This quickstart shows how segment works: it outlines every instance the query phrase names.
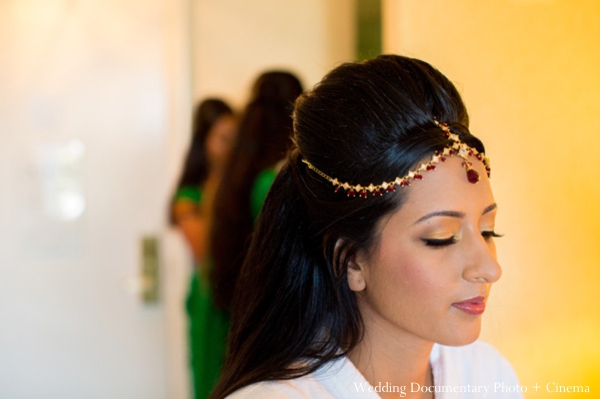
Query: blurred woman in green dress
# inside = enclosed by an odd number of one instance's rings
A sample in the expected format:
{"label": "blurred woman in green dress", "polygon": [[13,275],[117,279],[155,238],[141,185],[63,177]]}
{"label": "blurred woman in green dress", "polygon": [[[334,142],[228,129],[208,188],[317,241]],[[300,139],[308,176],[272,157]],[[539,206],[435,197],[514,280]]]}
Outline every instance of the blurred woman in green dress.
{"label": "blurred woman in green dress", "polygon": [[[277,171],[278,164],[284,157],[291,143],[293,102],[302,92],[302,87],[298,79],[288,72],[272,71],[261,74],[254,84],[250,100],[241,117],[237,135],[224,127],[235,125],[231,115],[224,112],[222,118],[214,119],[208,133],[198,134],[198,142],[204,142],[205,154],[209,171],[202,180],[185,181],[183,176],[172,206],[172,219],[186,237],[199,266],[192,279],[187,305],[190,321],[191,362],[194,380],[195,399],[207,398],[219,376],[226,350],[229,308],[237,275],[245,253],[245,244],[253,229],[255,220]],[[202,125],[202,104],[196,118],[196,125]],[[193,141],[185,168],[193,163],[191,153],[195,145]]]}
{"label": "blurred woman in green dress", "polygon": [[191,142],[180,178],[170,208],[170,221],[183,235],[193,255],[195,267],[191,278],[186,308],[189,319],[189,343],[190,361],[195,399],[207,398],[220,374],[226,346],[226,337],[229,324],[227,312],[215,306],[208,276],[210,263],[206,249],[211,200],[222,177],[226,161],[237,133],[237,122],[231,109],[226,103],[217,99],[207,99],[200,103],[195,112]]}

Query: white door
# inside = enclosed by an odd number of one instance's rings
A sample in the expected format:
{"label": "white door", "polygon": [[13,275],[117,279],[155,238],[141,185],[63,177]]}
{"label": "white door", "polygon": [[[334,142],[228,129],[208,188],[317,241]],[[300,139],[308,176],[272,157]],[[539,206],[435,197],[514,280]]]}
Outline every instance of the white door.
{"label": "white door", "polygon": [[[181,111],[173,110],[173,93],[182,85],[171,57],[179,50],[173,49],[172,18],[176,2],[164,0],[121,0],[114,2],[87,0],[2,0],[0,10],[0,398],[13,399],[131,399],[174,398],[173,381],[183,377],[173,375],[171,342],[175,319],[164,309],[181,305],[181,291],[173,293],[165,284],[165,211],[174,161],[172,130],[176,114],[185,114],[189,104],[178,102]],[[163,280],[158,302],[149,304],[141,301],[141,241],[149,235],[159,243],[159,274]],[[184,333],[180,325],[175,333]]]}

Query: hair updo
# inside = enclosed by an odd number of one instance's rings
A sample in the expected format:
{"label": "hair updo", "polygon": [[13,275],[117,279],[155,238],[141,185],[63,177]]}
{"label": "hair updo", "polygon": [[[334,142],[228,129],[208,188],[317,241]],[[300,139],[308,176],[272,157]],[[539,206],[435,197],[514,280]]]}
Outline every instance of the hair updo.
{"label": "hair updo", "polygon": [[277,176],[265,203],[241,272],[234,299],[229,356],[214,397],[220,398],[242,387],[258,381],[293,378],[310,373],[327,362],[351,350],[362,338],[362,322],[355,298],[347,283],[347,259],[360,250],[371,251],[378,242],[378,226],[382,218],[402,206],[406,190],[366,198],[348,197],[342,189],[337,193],[331,183],[307,167],[303,159],[330,176],[354,185],[378,184],[404,175],[425,159],[446,147],[449,141],[433,119],[447,123],[463,142],[483,153],[483,144],[468,132],[468,114],[461,98],[453,84],[439,71],[423,61],[395,55],[383,55],[361,63],[345,63],[334,69],[311,91],[299,97],[294,108],[294,146],[288,154],[287,163]]}

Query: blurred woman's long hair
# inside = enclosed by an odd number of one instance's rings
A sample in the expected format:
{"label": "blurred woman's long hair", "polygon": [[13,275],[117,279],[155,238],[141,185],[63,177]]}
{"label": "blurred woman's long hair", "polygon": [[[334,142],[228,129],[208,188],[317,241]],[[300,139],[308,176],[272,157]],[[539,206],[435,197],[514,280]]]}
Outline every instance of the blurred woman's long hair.
{"label": "blurred woman's long hair", "polygon": [[[200,187],[205,182],[208,176],[210,168],[206,147],[206,140],[211,129],[217,120],[226,115],[233,115],[233,110],[223,101],[218,99],[210,98],[201,102],[196,108],[192,122],[192,135],[191,142],[186,155],[183,168],[175,190],[175,193],[183,187],[188,186]],[[175,224],[173,212],[173,203],[171,203],[169,214],[169,220],[172,225]],[[176,195],[173,194],[171,202],[175,200]]]}
{"label": "blurred woman's long hair", "polygon": [[284,157],[291,144],[293,103],[302,92],[302,85],[295,76],[287,72],[271,71],[261,75],[254,84],[250,101],[242,115],[238,136],[225,169],[224,178],[217,191],[213,213],[213,221],[209,241],[210,254],[213,264],[211,275],[215,305],[221,308],[229,308],[235,284],[247,247],[247,241],[252,232],[254,225],[250,207],[251,193],[257,175],[263,170],[273,166]]}

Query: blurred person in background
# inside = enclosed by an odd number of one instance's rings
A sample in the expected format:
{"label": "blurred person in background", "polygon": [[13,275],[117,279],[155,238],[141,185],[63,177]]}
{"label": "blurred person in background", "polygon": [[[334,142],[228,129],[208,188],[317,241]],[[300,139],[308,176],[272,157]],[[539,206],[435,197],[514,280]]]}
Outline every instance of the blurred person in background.
{"label": "blurred person in background", "polygon": [[193,255],[195,266],[191,279],[186,308],[189,319],[189,340],[190,360],[195,398],[206,398],[218,378],[222,366],[228,326],[228,316],[221,310],[215,307],[208,279],[206,247],[211,201],[223,175],[224,167],[237,133],[237,121],[231,108],[220,99],[206,99],[197,106],[193,119],[191,141],[180,178],[171,203],[169,213],[171,225],[175,227],[181,232]]}
{"label": "blurred person in background", "polygon": [[229,310],[237,276],[241,267],[254,224],[280,163],[291,146],[291,136],[293,129],[291,116],[294,102],[302,92],[302,86],[297,77],[287,71],[269,71],[260,75],[253,86],[250,100],[241,118],[238,136],[225,170],[226,177],[222,180],[216,195],[209,241],[209,249],[212,263],[211,278],[213,283],[215,304],[221,308]]}

